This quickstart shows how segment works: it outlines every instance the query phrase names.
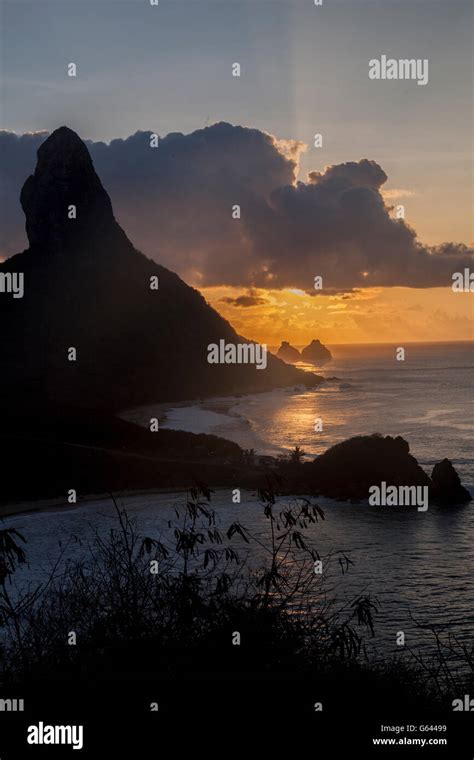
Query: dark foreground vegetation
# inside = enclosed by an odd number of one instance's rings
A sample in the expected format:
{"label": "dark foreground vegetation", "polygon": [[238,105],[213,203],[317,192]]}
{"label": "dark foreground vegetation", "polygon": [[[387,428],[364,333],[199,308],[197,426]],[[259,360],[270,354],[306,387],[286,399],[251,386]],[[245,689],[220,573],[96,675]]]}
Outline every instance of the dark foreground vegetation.
{"label": "dark foreground vegetation", "polygon": [[[184,714],[206,720],[217,716],[248,721],[254,715],[285,715],[287,719],[305,721],[306,728],[358,723],[376,735],[380,721],[395,723],[399,720],[464,726],[463,717],[452,712],[452,700],[474,692],[473,651],[461,642],[437,635],[438,656],[428,662],[407,651],[395,660],[373,663],[364,657],[364,638],[376,634],[378,608],[368,596],[341,607],[331,598],[317,564],[337,563],[342,575],[351,571],[351,560],[343,552],[321,557],[308,540],[308,533],[325,515],[318,505],[301,498],[280,509],[271,483],[260,492],[266,527],[265,533],[251,533],[238,522],[222,527],[210,504],[211,491],[202,483],[193,488],[165,536],[140,536],[137,524],[116,505],[116,523],[107,535],[97,535],[80,563],[57,567],[43,587],[16,592],[12,583],[16,568],[28,560],[23,535],[12,529],[0,530],[0,620],[3,631],[1,695],[33,693],[33,702],[43,704],[49,692],[56,707],[81,696],[80,709],[126,711],[137,711],[144,718],[156,703],[169,722]],[[249,560],[256,548],[265,559],[257,566]]]}

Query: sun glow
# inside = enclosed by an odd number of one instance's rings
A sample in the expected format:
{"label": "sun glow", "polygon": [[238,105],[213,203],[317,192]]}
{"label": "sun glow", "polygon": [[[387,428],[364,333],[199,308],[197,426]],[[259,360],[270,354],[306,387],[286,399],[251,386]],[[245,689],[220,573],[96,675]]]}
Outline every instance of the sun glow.
{"label": "sun glow", "polygon": [[406,288],[366,288],[351,292],[324,296],[307,294],[298,289],[278,290],[252,289],[248,291],[230,287],[202,288],[203,295],[233,326],[239,334],[274,347],[286,340],[295,345],[303,345],[318,337],[323,343],[363,343],[466,340],[473,340],[472,307],[469,294],[456,294],[449,288],[412,289]]}

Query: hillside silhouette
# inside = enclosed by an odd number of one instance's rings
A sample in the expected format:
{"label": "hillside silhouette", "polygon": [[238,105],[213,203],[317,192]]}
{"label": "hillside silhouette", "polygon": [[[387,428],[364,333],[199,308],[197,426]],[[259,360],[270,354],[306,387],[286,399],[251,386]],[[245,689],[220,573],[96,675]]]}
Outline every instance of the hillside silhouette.
{"label": "hillside silhouette", "polygon": [[[205,300],[198,291],[185,284],[177,275],[137,252],[114,217],[111,201],[96,172],[87,148],[75,132],[61,126],[39,147],[36,171],[25,181],[20,199],[25,214],[29,248],[0,264],[0,272],[24,273],[24,297],[15,299],[8,293],[0,293],[0,337],[2,348],[2,370],[0,378],[0,397],[3,408],[28,406],[37,413],[39,405],[110,412],[144,403],[263,390],[297,384],[315,385],[320,381],[315,375],[298,370],[269,355],[267,369],[259,371],[254,365],[210,365],[207,361],[207,345],[223,340],[235,343],[245,341]],[[77,361],[68,361],[68,351],[72,346],[77,352]],[[151,277],[158,277],[158,290],[150,289]],[[76,207],[76,218],[69,218],[71,205]]]}

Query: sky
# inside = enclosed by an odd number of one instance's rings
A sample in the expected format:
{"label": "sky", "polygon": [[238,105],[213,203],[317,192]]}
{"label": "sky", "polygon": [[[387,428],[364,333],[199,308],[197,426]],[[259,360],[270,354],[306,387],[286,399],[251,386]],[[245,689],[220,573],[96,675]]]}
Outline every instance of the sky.
{"label": "sky", "polygon": [[[472,3],[468,0],[324,0],[320,8],[311,0],[160,0],[156,8],[147,0],[1,0],[1,127],[9,133],[49,132],[65,123],[89,142],[95,165],[112,198],[118,218],[136,246],[199,288],[208,300],[245,336],[273,344],[285,339],[300,344],[317,337],[331,343],[425,340],[459,340],[472,338],[472,294],[451,292],[448,267],[432,265],[430,258],[444,242],[460,267],[467,257],[458,245],[473,245]],[[13,242],[20,244],[22,219],[18,198],[21,183],[34,168],[34,151],[21,140],[4,161],[8,240],[2,238],[2,255],[11,255]],[[429,82],[424,86],[412,81],[373,81],[368,78],[368,61],[381,57],[429,59]],[[126,139],[138,133],[182,133],[186,140],[165,143],[168,159],[141,160],[134,142]],[[219,198],[238,203],[245,193],[240,232],[221,222]],[[329,291],[315,294],[310,284],[320,265],[331,281]],[[380,199],[388,206],[404,204],[406,222],[393,225],[394,211],[381,208]],[[360,177],[361,158],[373,163],[382,174]],[[368,283],[360,282],[364,254],[367,259]],[[211,128],[223,122],[235,128],[230,134]],[[337,215],[330,226],[324,213],[337,205]],[[66,76],[69,62],[77,63],[77,77]],[[421,244],[425,260],[410,265]],[[234,62],[241,64],[241,77],[231,77]],[[100,144],[123,138],[113,151]],[[315,133],[322,133],[322,147],[313,146]],[[153,214],[156,199],[167,212]],[[356,211],[367,222],[354,224]],[[265,265],[273,280],[261,278]],[[183,208],[183,197],[197,212]],[[168,156],[177,155],[176,168]]]}

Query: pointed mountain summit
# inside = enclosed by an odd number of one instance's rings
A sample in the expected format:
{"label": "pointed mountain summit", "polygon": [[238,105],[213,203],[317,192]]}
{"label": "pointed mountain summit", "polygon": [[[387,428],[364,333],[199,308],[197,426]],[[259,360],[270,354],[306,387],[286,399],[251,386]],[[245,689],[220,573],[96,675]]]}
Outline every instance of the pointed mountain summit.
{"label": "pointed mountain summit", "polygon": [[236,334],[231,325],[209,306],[199,292],[188,286],[178,276],[136,251],[114,217],[110,199],[97,174],[86,146],[74,131],[61,126],[39,147],[36,172],[26,180],[21,195],[30,247],[0,265],[2,281],[22,275],[24,284],[24,296],[14,298],[11,292],[0,292],[0,338],[2,349],[2,371],[0,375],[0,403],[4,409],[20,403],[36,410],[39,404],[111,411],[151,402],[255,391],[302,383],[313,385],[321,380],[314,375],[292,368],[269,354],[265,371],[249,364],[213,365],[207,362],[208,345],[223,340],[229,343],[248,342]]}
{"label": "pointed mountain summit", "polygon": [[26,180],[21,193],[20,200],[26,219],[26,229],[31,249],[40,249],[50,254],[59,254],[79,250],[86,255],[85,243],[94,241],[96,245],[101,243],[124,242],[124,234],[115,221],[110,199],[94,169],[91,157],[85,145],[75,132],[66,127],[60,127],[38,149],[38,161],[35,173]]}

